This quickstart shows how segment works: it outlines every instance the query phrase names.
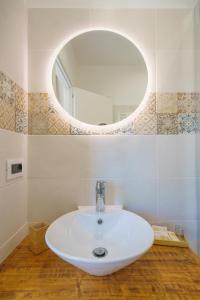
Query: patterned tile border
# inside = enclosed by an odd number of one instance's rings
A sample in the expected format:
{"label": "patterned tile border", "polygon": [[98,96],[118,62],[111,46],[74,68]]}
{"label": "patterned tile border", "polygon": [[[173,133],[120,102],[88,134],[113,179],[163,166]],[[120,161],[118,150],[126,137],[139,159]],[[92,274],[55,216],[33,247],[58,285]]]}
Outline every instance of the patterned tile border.
{"label": "patterned tile border", "polygon": [[[195,133],[199,126],[197,114],[200,100],[200,94],[194,93],[151,93],[149,96],[149,100],[144,108],[136,118],[125,127],[112,131],[106,134],[117,135],[154,135],[158,134],[165,135],[190,134]],[[90,130],[86,130],[75,127],[69,124],[61,117],[50,99],[48,99],[48,94],[32,93],[29,96],[29,134],[76,135],[91,135],[97,133]]]}
{"label": "patterned tile border", "polygon": [[157,116],[156,114],[140,113],[133,123],[133,134],[138,135],[153,135],[157,134]]}
{"label": "patterned tile border", "polygon": [[[77,128],[69,124],[59,113],[47,93],[27,93],[6,75],[0,71],[0,128],[26,134],[35,135],[91,135],[97,133],[87,130]],[[200,93],[182,93],[153,93],[149,94],[149,98],[144,108],[137,117],[124,127],[111,131],[106,134],[119,135],[153,135],[160,134],[164,135],[177,134],[193,134],[200,131]]]}
{"label": "patterned tile border", "polygon": [[0,128],[21,133],[28,134],[28,94],[17,84],[2,72],[0,72]]}
{"label": "patterned tile border", "polygon": [[197,130],[197,115],[194,113],[189,113],[187,114],[179,114],[178,117],[178,129],[179,133],[186,134],[192,134],[196,132]]}
{"label": "patterned tile border", "polygon": [[174,113],[158,113],[157,116],[157,134],[161,134],[174,135],[178,134],[178,130],[177,115]]}
{"label": "patterned tile border", "polygon": [[28,112],[29,120],[29,134],[40,135],[48,134],[51,135],[70,135],[71,130],[70,126],[59,114],[52,104],[49,98],[47,93],[30,93],[29,96],[29,108]]}
{"label": "patterned tile border", "polygon": [[159,114],[169,114],[173,113],[176,114],[178,109],[177,108],[177,94],[175,93],[157,93],[156,96],[156,112]]}

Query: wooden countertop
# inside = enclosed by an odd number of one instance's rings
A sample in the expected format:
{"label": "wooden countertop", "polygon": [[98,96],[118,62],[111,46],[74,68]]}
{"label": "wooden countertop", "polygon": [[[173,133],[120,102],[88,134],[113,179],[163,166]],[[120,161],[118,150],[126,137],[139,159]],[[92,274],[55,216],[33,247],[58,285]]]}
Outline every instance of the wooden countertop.
{"label": "wooden countertop", "polygon": [[196,257],[188,248],[183,248],[160,246],[153,246],[149,252],[145,254],[142,258],[131,265],[111,275],[103,277],[95,277],[87,274],[65,262],[60,259],[49,250],[35,257],[28,248],[27,238],[19,245],[11,255],[0,267],[0,299],[6,299],[17,300],[21,299],[58,300],[120,300],[142,300],[146,299],[151,300],[200,300],[200,258]]}

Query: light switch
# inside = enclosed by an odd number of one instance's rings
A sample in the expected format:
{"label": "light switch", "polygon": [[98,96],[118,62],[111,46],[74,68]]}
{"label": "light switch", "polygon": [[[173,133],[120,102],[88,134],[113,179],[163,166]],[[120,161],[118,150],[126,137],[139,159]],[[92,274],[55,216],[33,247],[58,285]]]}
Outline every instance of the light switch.
{"label": "light switch", "polygon": [[7,180],[11,180],[16,178],[24,176],[24,160],[22,159],[8,159],[7,162]]}

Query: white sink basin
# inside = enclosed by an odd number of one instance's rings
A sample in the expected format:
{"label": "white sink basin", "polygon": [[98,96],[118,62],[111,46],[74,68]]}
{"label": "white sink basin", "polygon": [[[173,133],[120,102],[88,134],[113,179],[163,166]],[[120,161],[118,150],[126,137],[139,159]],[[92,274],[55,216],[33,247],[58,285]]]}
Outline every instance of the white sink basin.
{"label": "white sink basin", "polygon": [[[56,253],[59,257],[75,266],[92,275],[101,276],[107,275],[117,271],[133,262],[143,255],[153,244],[154,236],[151,226],[142,218],[135,214],[119,208],[117,209],[106,207],[106,213],[97,214],[94,209],[89,208],[82,210],[77,210],[67,214],[59,218],[51,224],[46,233],[46,240],[47,244],[52,251]],[[106,255],[101,257],[94,257],[93,250],[100,247],[106,249]],[[99,249],[98,255],[104,255],[103,250]],[[98,224],[99,219],[103,220],[102,224]]]}

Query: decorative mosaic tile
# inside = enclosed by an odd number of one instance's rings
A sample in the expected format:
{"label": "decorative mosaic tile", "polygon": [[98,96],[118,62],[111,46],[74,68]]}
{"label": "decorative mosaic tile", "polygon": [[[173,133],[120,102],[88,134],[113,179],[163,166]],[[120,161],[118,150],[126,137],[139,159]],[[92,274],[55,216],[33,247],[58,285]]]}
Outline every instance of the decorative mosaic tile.
{"label": "decorative mosaic tile", "polygon": [[16,86],[15,89],[15,95],[16,105],[16,109],[17,109],[24,112],[28,112],[28,95],[23,89],[18,86]]}
{"label": "decorative mosaic tile", "polygon": [[70,135],[70,125],[64,120],[60,117],[58,113],[49,113],[48,116],[48,134],[53,135]]}
{"label": "decorative mosaic tile", "polygon": [[177,95],[178,95],[178,99],[181,100],[193,99],[197,99],[198,98],[200,94],[198,93],[192,92],[194,93],[182,93],[178,92]]}
{"label": "decorative mosaic tile", "polygon": [[148,100],[142,112],[142,113],[149,114],[155,114],[156,112],[156,93],[150,93],[149,96]]}
{"label": "decorative mosaic tile", "polygon": [[48,113],[57,113],[57,111],[53,102],[50,98],[48,104]]}
{"label": "decorative mosaic tile", "polygon": [[178,117],[178,125],[179,133],[183,134],[187,134],[195,133],[197,125],[197,118],[195,113],[191,114],[179,114]]}
{"label": "decorative mosaic tile", "polygon": [[15,131],[15,104],[14,89],[14,85],[13,83],[4,73],[0,72],[0,128],[8,130]]}
{"label": "decorative mosaic tile", "polygon": [[28,133],[28,95],[23,89],[16,85],[15,91],[16,107],[16,132],[18,132],[26,134]]}
{"label": "decorative mosaic tile", "polygon": [[166,114],[173,113],[177,113],[177,94],[175,93],[157,93],[156,96],[156,109],[157,113],[168,113]]}
{"label": "decorative mosaic tile", "polygon": [[133,122],[131,122],[127,125],[122,127],[106,133],[105,135],[130,135],[134,134],[133,126]]}
{"label": "decorative mosaic tile", "polygon": [[28,108],[28,115],[29,123],[28,130],[29,134],[33,134],[37,135],[48,134],[48,94],[46,93],[29,93],[28,98],[29,107]]}
{"label": "decorative mosaic tile", "polygon": [[[18,132],[27,133],[27,126],[28,108],[27,93],[18,85],[2,72],[0,72],[0,128]],[[24,118],[24,120],[21,119]]]}
{"label": "decorative mosaic tile", "polygon": [[12,131],[15,131],[15,103],[10,103],[6,101],[5,101],[0,98],[0,128]]}
{"label": "decorative mosaic tile", "polygon": [[197,93],[196,98],[196,113],[200,113],[200,93]]}
{"label": "decorative mosaic tile", "polygon": [[157,114],[157,133],[160,134],[164,134],[168,135],[173,134],[175,135],[178,134],[178,130],[177,115],[175,114]]}
{"label": "decorative mosaic tile", "polygon": [[27,134],[28,132],[28,116],[26,112],[22,111],[17,109],[16,112],[16,132]]}
{"label": "decorative mosaic tile", "polygon": [[124,126],[120,128],[104,132],[103,127],[102,128],[102,132],[100,133],[96,133],[98,132],[88,129],[84,130],[80,128],[75,127],[71,125],[71,135],[129,135],[134,134],[133,128],[133,124],[131,121],[130,123],[125,126]]}
{"label": "decorative mosaic tile", "polygon": [[[80,129],[72,127],[60,116],[53,104],[49,101],[47,93],[29,93],[29,133],[32,134],[95,134],[95,132]],[[25,133],[27,132],[27,95],[24,90],[1,72],[0,75],[0,99],[1,103],[0,120],[0,124],[1,128],[12,130]],[[125,127],[108,132],[107,134],[156,134],[157,127],[156,104],[156,93],[150,94],[149,99],[142,113],[132,122]],[[165,126],[165,131],[169,132],[173,128]],[[163,122],[160,126],[164,127]]]}
{"label": "decorative mosaic tile", "polygon": [[48,122],[47,115],[46,115],[42,113],[38,113],[29,117],[29,128],[28,130],[29,134],[38,135],[44,135],[48,134]]}
{"label": "decorative mosaic tile", "polygon": [[196,111],[197,106],[198,94],[194,93],[178,93],[178,99],[177,103],[178,107],[178,113],[195,113]]}
{"label": "decorative mosaic tile", "polygon": [[[121,128],[105,133],[97,133],[102,135],[105,134],[158,134],[178,134],[179,131],[177,115],[176,113],[160,113],[156,114],[156,101],[157,95],[152,93],[149,98],[149,105],[148,102],[142,113],[140,113],[136,119],[125,127]],[[31,102],[33,106],[32,111],[32,116],[34,116],[35,112],[40,112],[45,111],[44,118],[47,118],[46,110],[48,105],[48,129],[46,133],[43,126],[41,130],[35,125],[38,123],[33,124],[31,117],[29,121],[29,126],[36,127],[36,131],[33,127],[32,133],[30,130],[29,133],[36,134],[37,131],[39,134],[64,134],[81,135],[85,135],[98,134],[91,130],[78,128],[69,125],[59,114],[54,104],[50,101],[48,101],[48,94],[39,94],[33,96],[34,102]],[[175,111],[177,108],[177,94],[165,93],[163,96],[161,95],[158,96],[159,101],[169,102],[162,107],[163,110],[170,110]],[[37,107],[34,107],[33,103],[36,104]],[[153,113],[145,113],[147,112],[155,112]],[[43,98],[43,101],[38,100]],[[41,117],[42,120],[42,114]]]}
{"label": "decorative mosaic tile", "polygon": [[[50,100],[47,93],[29,93],[29,107],[27,107],[28,103],[27,98],[27,93],[8,77],[4,73],[0,72],[0,128],[26,133],[27,131],[27,119],[29,124],[29,134],[96,134],[96,132],[73,127],[64,120],[60,115],[55,106]],[[200,93],[151,93],[144,109],[132,122],[124,127],[119,128],[106,133],[107,134],[165,134],[192,133],[199,128],[200,118]],[[103,129],[101,134],[104,134]],[[195,111],[197,115],[195,118]]]}
{"label": "decorative mosaic tile", "polygon": [[82,129],[71,125],[70,132],[71,135],[99,135],[94,132],[90,130],[84,130]]}
{"label": "decorative mosaic tile", "polygon": [[195,115],[196,117],[196,133],[198,133],[199,135],[200,131],[200,113],[196,113]]}
{"label": "decorative mosaic tile", "polygon": [[37,114],[38,113],[47,113],[48,111],[48,94],[46,93],[29,93],[29,113]]}
{"label": "decorative mosaic tile", "polygon": [[157,133],[157,118],[156,114],[145,114],[141,113],[135,120],[133,124],[133,133],[137,135],[152,135]]}
{"label": "decorative mosaic tile", "polygon": [[0,76],[0,99],[2,99],[8,103],[13,104],[14,101],[15,103],[15,83],[8,77],[3,73],[1,71]]}

